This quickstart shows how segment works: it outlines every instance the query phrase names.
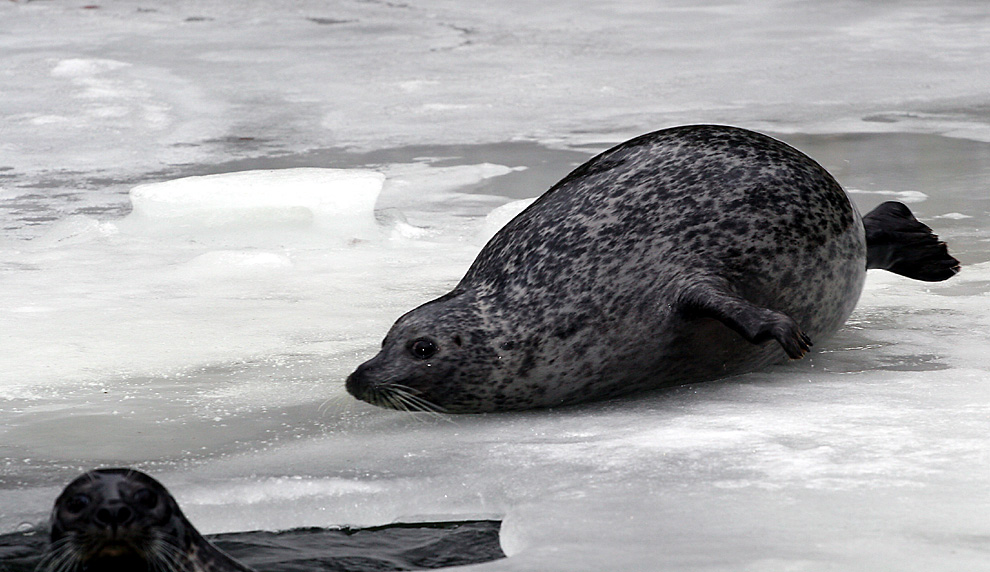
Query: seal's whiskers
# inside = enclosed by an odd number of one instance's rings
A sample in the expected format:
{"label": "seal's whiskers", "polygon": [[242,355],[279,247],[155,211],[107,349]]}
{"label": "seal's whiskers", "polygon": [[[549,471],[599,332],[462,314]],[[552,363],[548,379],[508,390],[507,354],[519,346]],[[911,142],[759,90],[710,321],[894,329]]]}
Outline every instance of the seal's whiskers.
{"label": "seal's whiskers", "polygon": [[49,546],[35,569],[39,572],[71,572],[77,570],[80,566],[80,556],[78,546],[74,541],[74,534],[60,539]]}
{"label": "seal's whiskers", "polygon": [[437,420],[441,420],[450,423],[454,423],[446,414],[443,408],[420,396],[416,395],[412,389],[404,386],[392,384],[388,386],[392,399],[401,405],[401,410],[406,411],[414,415],[421,414],[425,414],[429,417]]}
{"label": "seal's whiskers", "polygon": [[180,572],[183,568],[182,564],[185,557],[185,552],[160,534],[152,541],[149,552],[152,557],[149,559],[153,569],[157,572]]}

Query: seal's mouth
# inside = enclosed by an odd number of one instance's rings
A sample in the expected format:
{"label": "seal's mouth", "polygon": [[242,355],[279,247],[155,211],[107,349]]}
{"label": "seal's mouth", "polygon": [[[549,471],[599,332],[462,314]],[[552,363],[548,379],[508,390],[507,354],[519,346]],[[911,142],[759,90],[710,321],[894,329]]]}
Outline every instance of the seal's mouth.
{"label": "seal's mouth", "polygon": [[[95,538],[91,537],[77,540],[83,549],[80,553],[82,562],[90,562],[117,563],[134,560],[144,561],[147,557],[146,540],[135,538],[127,538],[116,535],[112,537],[108,536],[103,538]],[[101,569],[91,565],[90,569]]]}
{"label": "seal's mouth", "polygon": [[128,544],[121,541],[108,541],[98,548],[94,553],[94,557],[99,558],[116,558],[131,554],[136,554],[134,548]]}
{"label": "seal's mouth", "polygon": [[446,412],[444,408],[427,400],[418,390],[397,384],[390,383],[366,387],[362,395],[358,398],[370,404],[385,408],[415,413],[423,413],[438,414]]}
{"label": "seal's mouth", "polygon": [[80,569],[85,570],[128,571],[155,570],[178,570],[174,565],[167,564],[163,568],[160,563],[151,562],[140,555],[130,551],[126,551],[119,554],[102,554],[89,559],[82,560]]}

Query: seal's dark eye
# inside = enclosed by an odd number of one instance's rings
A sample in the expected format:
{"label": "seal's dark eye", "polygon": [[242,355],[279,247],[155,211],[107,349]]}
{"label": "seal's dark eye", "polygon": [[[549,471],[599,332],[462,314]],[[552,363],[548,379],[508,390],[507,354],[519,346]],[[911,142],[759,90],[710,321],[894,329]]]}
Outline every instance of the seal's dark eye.
{"label": "seal's dark eye", "polygon": [[419,359],[428,359],[437,353],[439,349],[437,345],[431,340],[424,338],[419,338],[411,342],[408,349],[412,355]]}
{"label": "seal's dark eye", "polygon": [[72,513],[78,513],[82,511],[91,504],[91,499],[88,495],[80,493],[71,497],[67,500],[65,505],[66,509]]}
{"label": "seal's dark eye", "polygon": [[146,488],[142,488],[135,492],[133,496],[134,501],[149,509],[153,508],[157,505],[158,499],[158,495],[153,491]]}

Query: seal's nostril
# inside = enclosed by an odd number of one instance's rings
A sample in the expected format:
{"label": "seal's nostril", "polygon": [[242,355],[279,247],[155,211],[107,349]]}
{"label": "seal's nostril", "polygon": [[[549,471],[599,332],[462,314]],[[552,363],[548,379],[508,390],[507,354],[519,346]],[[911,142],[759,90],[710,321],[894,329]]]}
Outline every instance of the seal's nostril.
{"label": "seal's nostril", "polygon": [[95,521],[104,526],[115,527],[126,523],[133,519],[134,515],[133,511],[129,508],[125,506],[111,506],[109,507],[103,507],[97,510],[94,516]]}
{"label": "seal's nostril", "polygon": [[367,381],[365,377],[365,373],[368,368],[367,363],[363,363],[350,375],[348,377],[345,384],[346,390],[353,396],[360,399],[367,387]]}
{"label": "seal's nostril", "polygon": [[95,512],[94,518],[98,523],[107,526],[113,524],[113,515],[111,511],[107,508],[100,508]]}

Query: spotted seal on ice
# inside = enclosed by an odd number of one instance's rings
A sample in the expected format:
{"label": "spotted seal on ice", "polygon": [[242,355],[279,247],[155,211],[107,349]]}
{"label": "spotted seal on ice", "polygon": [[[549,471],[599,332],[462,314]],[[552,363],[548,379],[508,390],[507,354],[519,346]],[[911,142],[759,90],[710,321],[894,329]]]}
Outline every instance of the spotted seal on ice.
{"label": "spotted seal on ice", "polygon": [[703,381],[751,371],[771,363],[804,356],[813,342],[834,333],[848,317],[860,296],[867,268],[882,268],[919,280],[939,281],[953,276],[960,267],[942,242],[901,203],[887,202],[862,218],[834,178],[818,163],[785,143],[752,131],[727,126],[697,125],[671,128],[640,136],[604,152],[573,171],[494,235],[454,290],[399,317],[385,338],[380,352],[349,375],[345,386],[354,397],[388,408],[453,412],[481,412],[567,405],[648,389]]}
{"label": "spotted seal on ice", "polygon": [[73,480],[57,498],[52,515],[51,542],[37,568],[38,572],[247,572],[253,571],[224,553],[203,537],[183,515],[171,494],[158,481],[144,473],[132,469],[113,468],[90,471]]}

